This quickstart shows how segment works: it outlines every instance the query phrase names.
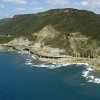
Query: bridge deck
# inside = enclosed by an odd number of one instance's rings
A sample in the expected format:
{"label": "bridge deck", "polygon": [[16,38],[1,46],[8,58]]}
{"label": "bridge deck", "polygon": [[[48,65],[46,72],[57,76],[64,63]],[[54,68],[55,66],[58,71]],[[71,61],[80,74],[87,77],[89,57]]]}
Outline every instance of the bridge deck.
{"label": "bridge deck", "polygon": [[[30,53],[35,55],[40,58],[40,57],[43,58],[51,58],[55,59],[62,58],[67,58],[64,56],[56,56],[44,55],[38,53],[34,50],[30,48],[25,47],[23,50],[29,51]],[[20,50],[15,46],[11,45],[10,45],[5,45],[19,51],[22,51]]]}
{"label": "bridge deck", "polygon": [[26,48],[27,51],[31,51],[29,52],[38,56],[38,57],[47,58],[65,58],[65,56],[56,56],[44,55],[37,53],[36,51],[29,48]]}

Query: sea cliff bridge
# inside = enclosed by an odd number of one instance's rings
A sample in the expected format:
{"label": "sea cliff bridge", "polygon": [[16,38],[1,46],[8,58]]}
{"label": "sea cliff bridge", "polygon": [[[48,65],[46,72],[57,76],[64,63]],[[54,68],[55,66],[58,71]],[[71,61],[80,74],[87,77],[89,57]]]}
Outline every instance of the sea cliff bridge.
{"label": "sea cliff bridge", "polygon": [[53,56],[40,54],[34,50],[30,48],[24,46],[22,47],[18,45],[18,46],[9,45],[5,45],[5,46],[13,49],[17,51],[27,51],[34,55],[35,57],[40,58],[49,58],[53,59],[66,58],[66,56]]}

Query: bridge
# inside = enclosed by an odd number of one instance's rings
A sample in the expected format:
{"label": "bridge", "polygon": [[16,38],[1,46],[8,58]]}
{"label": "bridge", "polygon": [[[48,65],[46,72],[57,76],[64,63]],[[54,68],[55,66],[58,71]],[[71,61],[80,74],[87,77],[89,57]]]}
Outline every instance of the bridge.
{"label": "bridge", "polygon": [[40,54],[38,53],[34,50],[30,48],[26,47],[22,47],[22,48],[18,46],[8,45],[6,45],[6,46],[11,48],[17,51],[23,51],[21,50],[26,51],[30,52],[30,53],[35,55],[36,57],[41,58],[49,58],[56,59],[63,58],[67,58],[64,56],[53,56]]}
{"label": "bridge", "polygon": [[63,58],[67,58],[64,56],[53,56],[40,54],[38,53],[34,50],[30,48],[25,48],[24,50],[28,51],[32,54],[33,54],[38,57],[41,58],[50,58],[54,59]]}

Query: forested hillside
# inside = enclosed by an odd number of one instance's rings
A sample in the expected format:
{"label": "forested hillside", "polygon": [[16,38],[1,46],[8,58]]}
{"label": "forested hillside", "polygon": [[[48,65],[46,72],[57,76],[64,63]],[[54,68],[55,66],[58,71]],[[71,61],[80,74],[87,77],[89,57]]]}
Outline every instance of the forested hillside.
{"label": "forested hillside", "polygon": [[[9,38],[5,38],[1,37],[0,39],[1,43],[9,41],[15,37],[24,36],[30,39],[31,40],[35,41],[37,37],[38,36],[33,34],[36,33],[37,33],[47,26],[51,26],[54,30],[58,32],[57,36],[54,38],[47,38],[40,42],[45,42],[45,45],[49,45],[53,47],[65,48],[70,54],[75,51],[76,52],[80,52],[80,53],[85,50],[87,52],[92,53],[96,50],[98,54],[100,53],[99,49],[100,45],[100,15],[98,14],[96,14],[90,11],[81,10],[69,8],[65,8],[67,9],[53,9],[45,12],[34,14],[15,15],[12,19],[9,20],[5,23],[1,25],[0,23],[0,34],[7,35],[11,35],[13,36]],[[77,44],[73,44],[74,41]],[[72,47],[72,44],[76,46]],[[88,48],[87,49],[87,50],[84,49]],[[75,33],[76,35],[73,34]],[[81,38],[83,37],[84,39]],[[74,48],[77,47],[76,49]],[[79,34],[76,34],[77,33]],[[86,39],[87,38],[89,39]]]}
{"label": "forested hillside", "polygon": [[81,34],[89,36],[93,38],[100,39],[99,33],[100,31],[100,16],[93,13],[93,12],[81,10],[73,9],[69,8],[71,9],[58,9],[50,10],[46,12],[35,14],[18,15],[15,16],[5,24],[0,27],[0,32],[1,34],[5,34],[22,35],[26,35],[31,34],[37,31],[39,31],[44,27],[48,25],[49,25],[53,26],[56,30],[61,32],[61,34],[69,35],[72,32],[81,32]]}

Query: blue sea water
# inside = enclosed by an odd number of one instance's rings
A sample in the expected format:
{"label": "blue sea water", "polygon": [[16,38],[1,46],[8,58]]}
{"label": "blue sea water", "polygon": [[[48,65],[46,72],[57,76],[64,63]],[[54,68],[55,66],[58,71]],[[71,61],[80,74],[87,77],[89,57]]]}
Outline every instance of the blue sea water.
{"label": "blue sea water", "polygon": [[82,72],[87,68],[83,65],[78,66],[76,65],[70,65],[62,67],[55,68],[53,69],[42,67],[36,67],[31,65],[27,65],[25,64],[26,62],[27,56],[23,55],[13,52],[1,52],[0,55],[0,100],[100,100],[100,84],[93,83],[91,82],[87,82],[87,80],[86,78],[82,76]]}

